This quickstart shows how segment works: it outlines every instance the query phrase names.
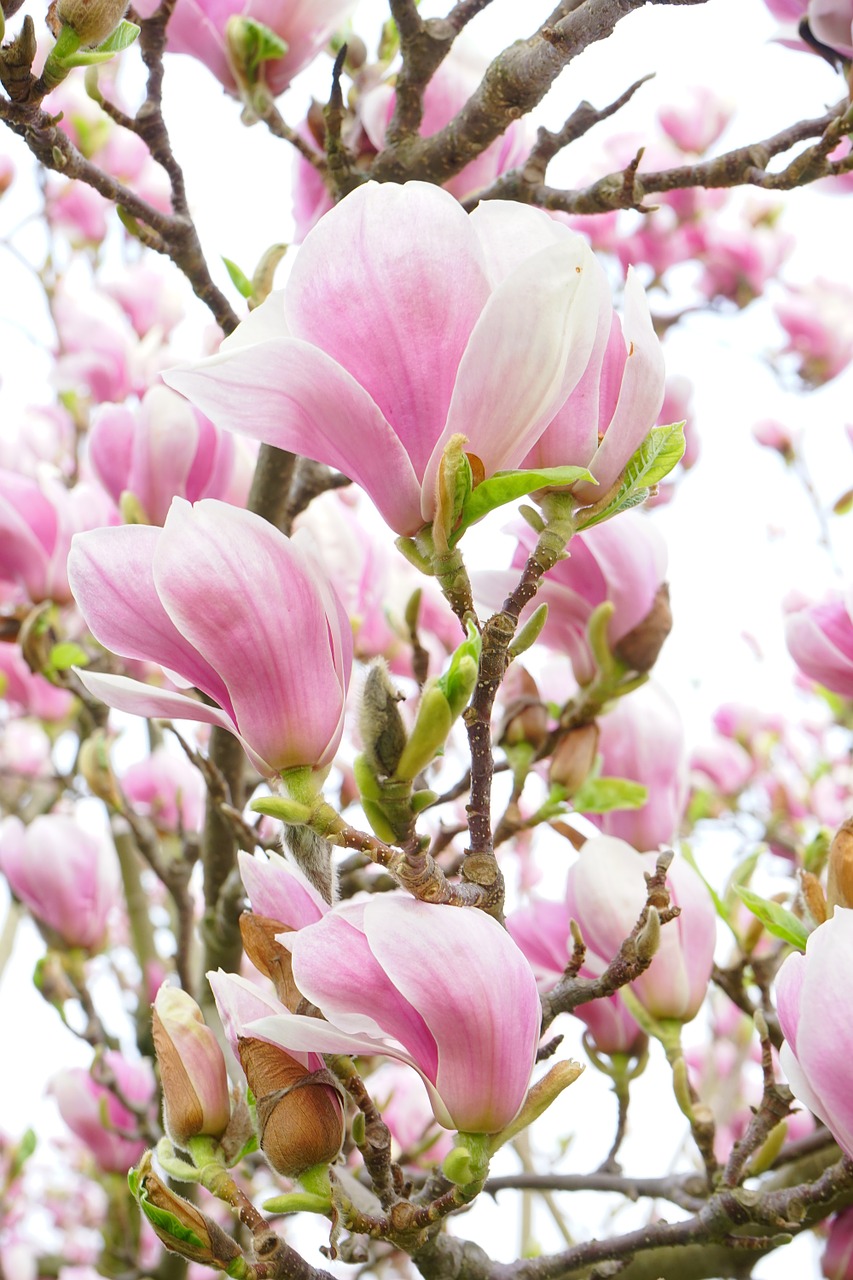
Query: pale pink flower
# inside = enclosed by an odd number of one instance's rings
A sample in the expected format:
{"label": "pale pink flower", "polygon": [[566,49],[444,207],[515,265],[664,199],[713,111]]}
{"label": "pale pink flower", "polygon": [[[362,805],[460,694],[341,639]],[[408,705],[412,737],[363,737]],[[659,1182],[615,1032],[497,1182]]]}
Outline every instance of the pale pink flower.
{"label": "pale pink flower", "polygon": [[710,787],[727,796],[735,796],[745,787],[754,775],[756,766],[748,752],[736,741],[720,736],[694,749],[690,756],[690,767],[695,785]]}
{"label": "pale pink flower", "polygon": [[87,244],[100,244],[106,236],[113,207],[111,202],[83,182],[70,181],[49,184],[46,205],[46,215],[50,224],[65,233],[74,247],[81,247]]}
{"label": "pale pink flower", "polygon": [[844,596],[833,591],[816,603],[786,601],[785,633],[788,649],[800,670],[807,676],[844,697],[853,697],[853,622],[851,618],[849,593]]}
{"label": "pale pink flower", "polygon": [[114,850],[82,829],[72,818],[58,814],[39,815],[26,828],[18,817],[12,815],[0,822],[0,867],[16,897],[27,906],[37,920],[55,933],[66,946],[98,951],[105,939],[109,915],[118,904],[120,897],[120,882],[118,864]]}
{"label": "pale pink flower", "polygon": [[[125,1174],[145,1151],[146,1141],[122,1136],[138,1129],[138,1119],[116,1099],[116,1095],[105,1085],[98,1083],[85,1068],[72,1068],[58,1073],[51,1082],[50,1091],[56,1099],[62,1118],[75,1135],[90,1149],[99,1167],[105,1172]],[[129,1061],[116,1051],[108,1050],[104,1055],[104,1062],[124,1096],[133,1103],[146,1104],[153,1099],[155,1088],[154,1076],[148,1060]]]}
{"label": "pale pink flower", "polygon": [[792,354],[797,359],[799,376],[810,385],[821,385],[835,377],[847,367],[853,357],[853,289],[837,281],[818,279],[809,284],[788,289],[786,297],[776,303],[775,314],[788,335],[788,342],[783,352]]}
{"label": "pale pink flower", "polygon": [[[238,90],[230,62],[225,34],[228,20],[234,15],[249,18],[268,27],[286,42],[287,51],[284,57],[263,63],[263,79],[275,97],[289,87],[292,78],[321,53],[335,31],[343,25],[355,6],[356,0],[227,0],[223,3],[212,0],[178,0],[167,30],[167,51],[189,54],[207,66],[227,91],[236,95]],[[137,9],[141,16],[148,17],[157,9],[157,0],[144,0]]]}
{"label": "pale pink flower", "polygon": [[[364,902],[347,902],[334,907],[315,923],[279,937],[292,954],[294,980],[302,995],[321,1010],[325,1020],[282,1011],[243,1024],[242,1034],[269,1041],[291,1052],[382,1054],[412,1065],[424,1080],[436,1120],[445,1127],[483,1133],[493,1133],[510,1124],[525,1098],[538,1042],[541,1011],[534,976],[522,954],[499,923],[479,910],[429,904],[398,895],[383,895]],[[223,989],[241,982],[230,975],[214,975],[214,989],[221,1010]]]}
{"label": "pale pink flower", "polygon": [[136,497],[149,524],[164,523],[173,497],[182,497],[193,503],[208,496],[238,505],[246,504],[253,470],[251,458],[244,444],[211,423],[168,387],[156,385],[147,391],[135,409],[123,404],[104,404],[96,411],[89,435],[89,459],[96,477],[117,504],[125,491]]}
{"label": "pale pink flower", "polygon": [[[612,650],[649,615],[666,576],[667,554],[665,540],[649,518],[634,512],[625,512],[616,520],[605,522],[573,537],[567,558],[558,562],[543,580],[535,600],[522,615],[523,620],[534,608],[546,602],[549,610],[541,642],[569,656],[578,684],[589,684],[596,670],[587,635],[588,622],[595,608],[609,600],[615,607],[608,629],[608,640]],[[517,584],[524,564],[536,545],[537,535],[527,523],[519,521],[511,530],[519,540],[510,570],[485,570],[472,574],[476,597],[495,610]]]}
{"label": "pale pink flower", "polygon": [[828,1235],[826,1245],[821,1261],[822,1274],[826,1280],[853,1280],[853,1209],[847,1208],[830,1219]]}
{"label": "pale pink flower", "polygon": [[805,953],[791,953],[779,971],[776,981],[777,1010],[785,1041],[780,1052],[780,1065],[794,1094],[810,1111],[825,1123],[845,1153],[853,1157],[853,1026],[848,1015],[849,976],[853,959],[853,910],[837,907],[832,917],[809,934]]}
{"label": "pale pink flower", "polygon": [[0,643],[0,697],[18,712],[48,721],[58,721],[66,716],[74,703],[73,695],[67,690],[56,687],[43,677],[31,671],[17,645],[8,643]]}
{"label": "pale pink flower", "polygon": [[202,775],[183,754],[174,753],[161,746],[142,760],[130,766],[121,778],[122,789],[134,806],[150,818],[158,830],[169,832],[191,832],[200,830],[203,818],[206,791]]}
{"label": "pale pink flower", "polygon": [[253,855],[241,850],[238,854],[240,874],[254,913],[279,921],[293,930],[317,922],[328,910],[327,902],[296,865],[280,855],[270,851]]}
{"label": "pale pink flower", "polygon": [[646,803],[641,808],[618,810],[595,816],[594,820],[607,835],[616,836],[639,849],[651,849],[671,843],[678,830],[687,799],[684,729],[677,707],[661,686],[652,682],[617,701],[615,708],[599,719],[599,750],[603,756],[603,775],[632,779],[644,785],[649,793]]}
{"label": "pale pink flower", "polygon": [[[695,1016],[704,1000],[711,974],[716,936],[716,912],[706,887],[695,871],[682,859],[674,859],[666,876],[672,902],[681,908],[681,915],[661,928],[659,947],[648,970],[632,983],[633,992],[653,1017],[688,1022]],[[646,900],[647,889],[644,873],[654,869],[655,854],[640,854],[622,840],[603,837],[587,840],[569,871],[566,897],[568,913],[579,924],[587,949],[607,965],[617,954],[622,943],[634,927]]]}
{"label": "pale pink flower", "polygon": [[766,7],[785,25],[781,37],[784,43],[800,48],[808,47],[799,37],[797,29],[801,21],[806,20],[813,36],[823,44],[836,51],[847,59],[853,58],[853,0],[765,0]]}
{"label": "pale pink flower", "polygon": [[[169,371],[165,380],[190,398],[217,423],[339,468],[364,487],[389,525],[400,534],[413,535],[436,514],[436,476],[447,442],[461,432],[488,474],[519,465],[581,378],[601,333],[610,329],[613,314],[604,273],[583,240],[540,211],[507,202],[485,202],[469,217],[447,192],[425,183],[362,185],[319,222],[303,243],[283,294],[273,294],[224,342],[220,354],[187,369]],[[599,451],[597,437],[578,441],[573,451],[554,450],[560,464],[602,466],[603,483],[626,463],[645,429],[623,412]]]}
{"label": "pale pink flower", "polygon": [[784,458],[792,458],[795,450],[795,438],[789,428],[777,420],[773,419],[761,419],[752,426],[752,434],[757,443],[778,453]]}
{"label": "pale pink flower", "polygon": [[694,86],[689,92],[689,101],[661,107],[658,112],[658,120],[667,135],[682,151],[702,155],[720,138],[733,113],[733,106],[706,86]]}
{"label": "pale pink flower", "polygon": [[15,719],[10,722],[1,725],[0,740],[0,775],[4,774],[21,779],[33,779],[47,777],[51,772],[51,742],[43,727],[35,720]]}
{"label": "pale pink flower", "polygon": [[126,268],[121,276],[102,284],[103,291],[118,303],[130,320],[137,335],[141,338],[155,328],[167,336],[184,315],[184,307],[181,295],[172,278],[146,265],[140,263]]}
{"label": "pale pink flower", "polygon": [[135,525],[94,531],[73,541],[68,563],[73,592],[89,628],[102,644],[125,657],[158,662],[175,678],[202,691],[215,705],[211,706],[183,693],[161,690],[124,677],[79,672],[85,687],[115,708],[142,715],[194,720],[227,728],[239,738],[255,766],[267,776],[298,766],[321,767],[330,762],[341,739],[346,690],[352,661],[352,636],[343,607],[299,537],[289,540],[260,516],[208,498],[192,507],[176,497],[163,528]]}

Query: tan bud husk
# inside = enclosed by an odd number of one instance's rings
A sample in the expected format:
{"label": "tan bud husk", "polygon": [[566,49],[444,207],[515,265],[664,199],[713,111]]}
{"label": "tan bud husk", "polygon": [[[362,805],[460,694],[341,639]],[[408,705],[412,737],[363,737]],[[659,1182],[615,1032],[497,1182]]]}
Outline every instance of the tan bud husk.
{"label": "tan bud husk", "polygon": [[[171,1191],[151,1169],[151,1155],[147,1152],[141,1161],[136,1176],[136,1193],[142,1210],[158,1237],[167,1249],[189,1259],[235,1275],[240,1269],[235,1265],[241,1257],[241,1250],[233,1239],[214,1222],[188,1201]],[[177,1220],[181,1232],[170,1230],[168,1220],[163,1215],[170,1215]]]}
{"label": "tan bud husk", "polygon": [[832,915],[837,906],[848,908],[853,906],[853,817],[841,824],[832,841],[828,857],[828,864],[826,898],[828,915]]}
{"label": "tan bud husk", "polygon": [[808,871],[800,871],[800,889],[803,905],[808,916],[816,927],[825,922],[828,916],[827,904],[823,889],[817,877]]}
{"label": "tan bud husk", "polygon": [[644,674],[651,670],[672,627],[673,621],[669,596],[669,586],[665,583],[659,587],[652,607],[646,617],[622,638],[614,648],[614,655],[631,669]]}
{"label": "tan bud husk", "polygon": [[579,790],[589,775],[595,763],[598,745],[599,731],[596,722],[591,722],[572,730],[561,740],[554,753],[549,772],[549,781],[564,788],[568,796],[572,796]]}
{"label": "tan bud husk", "polygon": [[302,998],[292,976],[292,955],[281,943],[276,941],[276,935],[293,931],[279,921],[256,913],[245,912],[240,915],[239,925],[245,952],[252,963],[258,970],[272,981],[278,998],[291,1012],[295,1012]]}
{"label": "tan bud husk", "polygon": [[544,745],[548,735],[549,716],[547,709],[541,701],[535,680],[524,668],[518,667],[513,682],[514,690],[518,694],[507,703],[498,739],[501,745],[513,746],[526,742],[537,750]]}
{"label": "tan bud husk", "polygon": [[336,1158],[342,1146],[345,1130],[344,1109],[333,1078],[326,1072],[311,1073],[282,1049],[258,1039],[240,1038],[238,1044],[240,1060],[256,1101],[260,1145],[272,1167],[283,1176],[296,1178],[314,1165],[330,1163]]}
{"label": "tan bud husk", "polygon": [[71,27],[84,46],[95,46],[100,44],[110,36],[125,16],[128,5],[127,0],[58,0],[56,7],[56,16],[61,24]]}

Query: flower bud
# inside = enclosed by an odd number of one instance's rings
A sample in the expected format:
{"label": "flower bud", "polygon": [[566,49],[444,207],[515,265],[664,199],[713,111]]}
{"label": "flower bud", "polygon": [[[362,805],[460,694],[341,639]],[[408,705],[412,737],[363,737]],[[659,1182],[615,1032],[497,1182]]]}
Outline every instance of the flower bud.
{"label": "flower bud", "polygon": [[826,896],[827,913],[832,915],[836,907],[853,907],[853,819],[846,819],[839,828],[832,841],[829,851]]}
{"label": "flower bud", "polygon": [[821,1263],[822,1275],[828,1280],[850,1280],[853,1275],[853,1210],[847,1208],[830,1220],[827,1242]]}
{"label": "flower bud", "polygon": [[504,694],[510,694],[505,706],[504,717],[499,736],[499,745],[514,746],[526,742],[537,750],[544,745],[548,735],[549,718],[547,709],[541,701],[538,688],[534,679],[525,668],[514,665],[504,684]]}
{"label": "flower bud", "polygon": [[651,670],[672,627],[672,615],[669,598],[669,585],[663,582],[658,589],[649,613],[614,646],[614,655],[633,670],[644,673]]}
{"label": "flower bud", "polygon": [[250,1087],[256,1098],[260,1145],[272,1167],[283,1176],[297,1178],[312,1166],[332,1162],[339,1153],[345,1133],[344,1109],[332,1077],[324,1072],[312,1072],[280,1048],[261,1040],[239,1037],[238,1043],[239,1056]]}
{"label": "flower bud", "polygon": [[236,1278],[246,1273],[247,1269],[242,1263],[242,1255],[235,1241],[214,1222],[188,1201],[171,1191],[151,1169],[151,1152],[146,1152],[137,1169],[130,1172],[129,1183],[143,1213],[148,1220],[157,1236],[167,1249],[188,1259],[226,1272]]}
{"label": "flower bud", "polygon": [[363,688],[359,714],[359,726],[367,758],[374,773],[388,778],[394,774],[406,744],[406,732],[397,704],[402,696],[390,680],[385,662],[378,658],[369,668]]}
{"label": "flower bud", "polygon": [[230,1100],[226,1067],[222,1052],[211,1029],[205,1025],[201,1011],[190,995],[176,987],[163,985],[155,998],[152,1020],[153,1035],[163,1088],[166,1128],[173,1142],[183,1148],[191,1138],[201,1135],[218,1138],[224,1133],[230,1118]]}
{"label": "flower bud", "polygon": [[55,15],[61,25],[70,27],[80,39],[81,44],[85,46],[97,46],[107,39],[123,19],[128,6],[127,0],[58,0]]}
{"label": "flower bud", "polygon": [[562,739],[553,755],[549,773],[549,781],[564,788],[568,796],[573,796],[581,787],[589,775],[594,765],[597,752],[599,731],[596,723],[592,722],[572,730]]}

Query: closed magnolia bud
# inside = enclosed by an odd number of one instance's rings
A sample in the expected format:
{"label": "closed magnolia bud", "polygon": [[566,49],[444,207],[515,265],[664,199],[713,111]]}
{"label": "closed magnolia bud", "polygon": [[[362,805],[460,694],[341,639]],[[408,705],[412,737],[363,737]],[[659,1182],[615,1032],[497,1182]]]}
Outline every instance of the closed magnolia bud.
{"label": "closed magnolia bud", "polygon": [[123,19],[128,6],[127,0],[58,0],[55,11],[55,15],[61,25],[70,27],[76,34],[84,46],[97,46],[107,39]]}
{"label": "closed magnolia bud", "polygon": [[549,772],[549,781],[564,788],[568,796],[574,795],[587,779],[595,763],[597,753],[599,733],[597,723],[591,722],[569,732],[560,742],[554,753]]}
{"label": "closed magnolia bud", "polygon": [[151,1169],[151,1155],[148,1151],[141,1160],[137,1170],[130,1171],[129,1183],[142,1211],[160,1240],[167,1249],[188,1259],[226,1272],[233,1277],[240,1277],[248,1272],[237,1244],[225,1231],[192,1204],[169,1189]]}
{"label": "closed magnolia bud", "polygon": [[524,667],[514,666],[504,683],[504,695],[506,699],[504,717],[499,736],[499,745],[514,746],[526,742],[537,750],[544,745],[548,735],[549,718],[547,709],[541,701],[535,680]]}
{"label": "closed magnolia bud", "polygon": [[828,864],[826,898],[828,915],[832,915],[836,907],[853,907],[853,817],[841,824],[832,841],[828,858]]}
{"label": "closed magnolia bud", "polygon": [[646,617],[622,638],[614,647],[614,655],[634,671],[645,673],[651,670],[672,627],[672,614],[670,605],[668,584],[664,583],[658,589],[652,607]]}
{"label": "closed magnolia bud", "polygon": [[272,1167],[283,1176],[297,1178],[312,1166],[329,1163],[336,1158],[342,1146],[345,1130],[343,1105],[331,1076],[324,1072],[312,1072],[280,1048],[261,1040],[239,1037],[238,1042],[239,1056],[250,1087],[256,1099],[260,1146]]}
{"label": "closed magnolia bud", "polygon": [[383,659],[377,659],[369,669],[364,684],[359,711],[359,726],[367,759],[373,772],[378,776],[389,777],[394,774],[406,744],[406,731],[397,705],[402,696],[392,683]]}
{"label": "closed magnolia bud", "polygon": [[163,1089],[166,1129],[174,1144],[184,1147],[195,1136],[222,1137],[230,1118],[230,1099],[226,1067],[222,1051],[211,1029],[205,1025],[201,1011],[192,997],[178,988],[165,985],[158,990],[153,1009],[152,1029]]}

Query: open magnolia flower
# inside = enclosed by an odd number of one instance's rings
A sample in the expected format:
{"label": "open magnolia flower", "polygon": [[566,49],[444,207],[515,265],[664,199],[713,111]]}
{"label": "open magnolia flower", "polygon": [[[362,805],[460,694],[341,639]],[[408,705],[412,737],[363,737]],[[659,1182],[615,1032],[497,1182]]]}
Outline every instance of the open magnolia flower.
{"label": "open magnolia flower", "polygon": [[259,1017],[245,993],[245,981],[227,974],[212,975],[212,985],[224,1019],[242,1036],[263,1040],[294,1053],[384,1054],[414,1066],[425,1082],[436,1120],[443,1126],[475,1133],[496,1133],[512,1121],[524,1101],[537,1050],[541,1010],[534,975],[526,959],[505,930],[482,911],[425,903],[395,894],[337,905],[315,922],[278,938],[291,951],[293,978],[301,994],[321,1011],[323,1019],[290,1013],[281,1005],[279,1013]]}
{"label": "open magnolia flower", "polygon": [[[605,486],[618,476],[653,424],[663,396],[663,363],[641,288],[631,281],[624,338],[615,319],[605,274],[583,238],[540,211],[508,202],[488,201],[468,217],[449,193],[425,183],[362,185],[320,220],[303,242],[284,292],[271,295],[223,344],[219,353],[190,368],[169,371],[165,379],[218,424],[339,468],[365,489],[390,527],[403,536],[415,534],[436,515],[436,485],[443,453],[452,438],[462,436],[485,476],[520,466],[589,369],[578,431],[559,423],[547,448],[549,466],[595,467],[601,453]],[[604,420],[606,446],[599,447],[598,430]],[[599,406],[598,384],[609,378]]]}
{"label": "open magnolia flower", "polygon": [[211,499],[192,505],[176,497],[162,529],[138,525],[94,530],[74,539],[68,563],[69,582],[91,633],[106,647],[124,657],[161,663],[173,681],[197,688],[217,706],[208,705],[187,694],[153,687],[126,677],[79,672],[88,690],[113,708],[145,716],[194,720],[223,727],[238,736],[256,768],[267,777],[294,767],[322,767],[331,761],[341,739],[346,691],[352,664],[352,633],[342,604],[299,537],[290,540],[259,516]]}

